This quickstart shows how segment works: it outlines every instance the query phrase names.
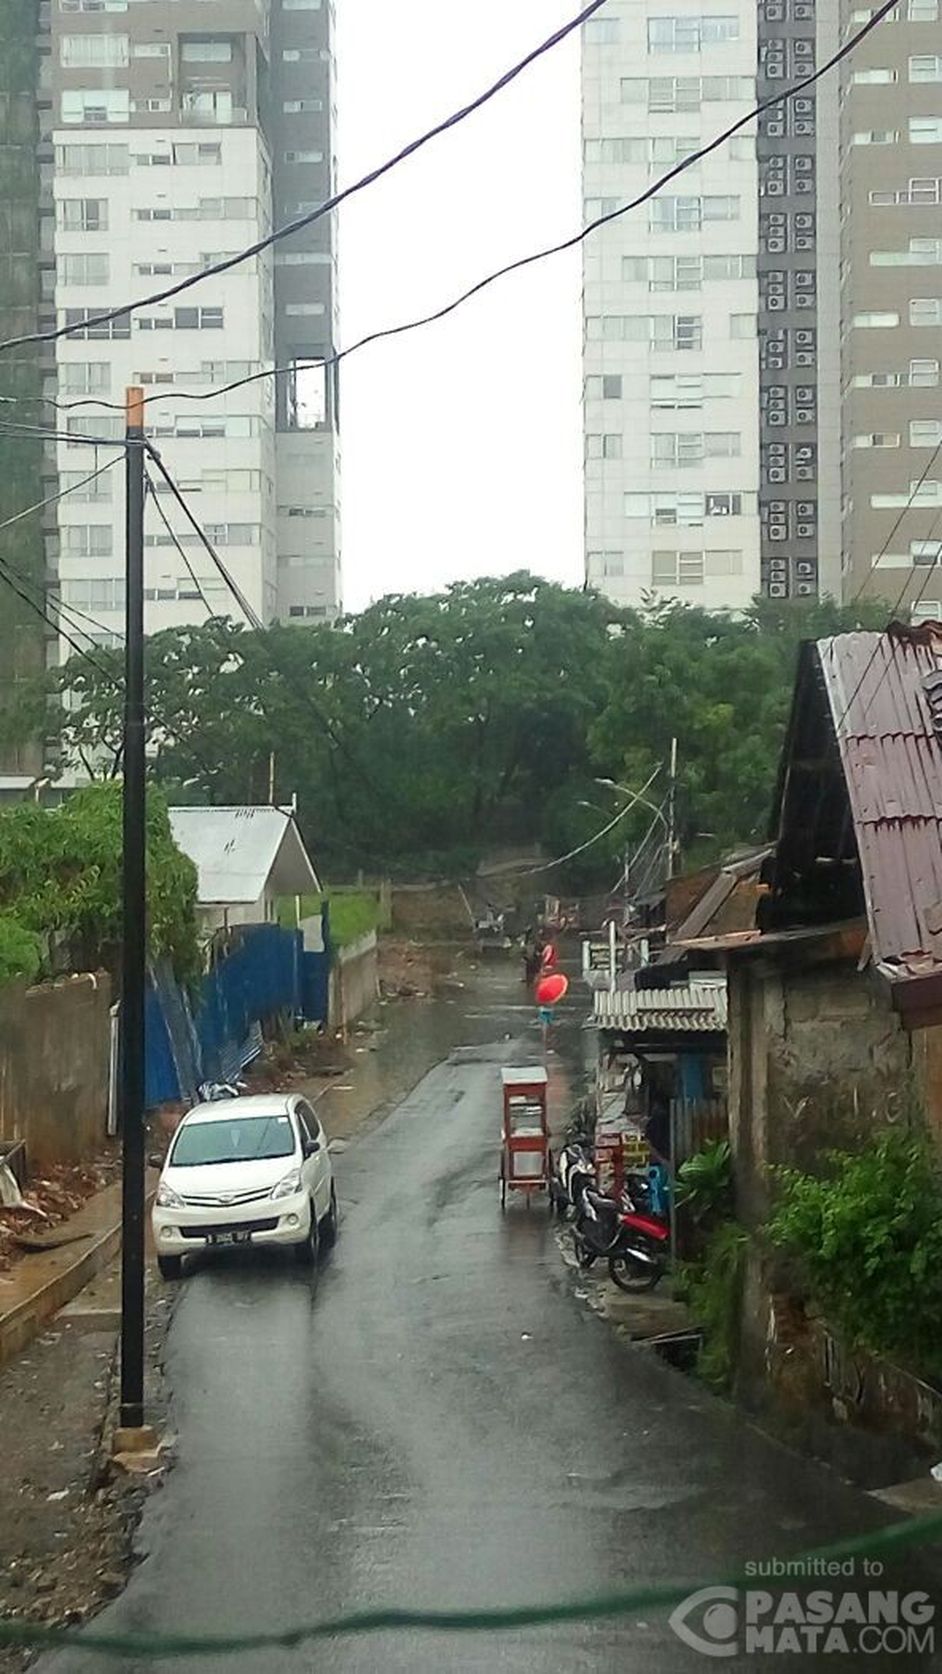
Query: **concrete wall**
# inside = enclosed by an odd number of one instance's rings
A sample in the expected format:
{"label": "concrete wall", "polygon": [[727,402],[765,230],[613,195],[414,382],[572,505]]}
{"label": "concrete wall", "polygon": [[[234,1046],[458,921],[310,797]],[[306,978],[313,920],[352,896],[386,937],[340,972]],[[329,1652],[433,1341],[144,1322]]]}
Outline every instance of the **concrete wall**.
{"label": "concrete wall", "polygon": [[[791,970],[734,959],[729,976],[730,1018],[729,1041],[730,1127],[735,1159],[738,1214],[753,1233],[769,1215],[773,1166],[784,1163],[814,1173],[825,1151],[858,1148],[871,1134],[906,1116],[925,1115],[931,1130],[942,1135],[942,1029],[906,1034],[879,977],[848,960]],[[815,1450],[829,1456],[828,1428],[835,1420],[884,1439],[879,1444],[891,1459],[896,1442],[942,1438],[942,1405],[937,1401],[926,1411],[917,1380],[882,1361],[860,1354],[846,1354],[821,1321],[809,1316],[794,1295],[794,1273],[757,1237],[750,1239],[744,1265],[737,1351],[736,1391],[751,1405],[767,1407],[791,1423]],[[839,1467],[843,1443],[834,1443]]]}
{"label": "concrete wall", "polygon": [[376,1003],[379,991],[377,938],[375,932],[370,933],[337,952],[331,971],[330,991],[329,1024],[331,1028],[345,1030]]}
{"label": "concrete wall", "polygon": [[731,1137],[736,1157],[740,1214],[749,1225],[764,1219],[768,1204],[769,1165],[784,1163],[811,1170],[824,1149],[851,1148],[872,1130],[899,1116],[907,1102],[923,1102],[925,1048],[905,1032],[880,979],[846,961],[793,972],[734,960],[730,974],[729,1079]]}
{"label": "concrete wall", "polygon": [[110,1026],[110,985],[106,975],[81,975],[61,982],[27,989],[12,987],[0,990],[0,1138],[24,1141],[31,1171],[56,1163],[78,1161],[96,1154],[105,1139],[108,1102]]}

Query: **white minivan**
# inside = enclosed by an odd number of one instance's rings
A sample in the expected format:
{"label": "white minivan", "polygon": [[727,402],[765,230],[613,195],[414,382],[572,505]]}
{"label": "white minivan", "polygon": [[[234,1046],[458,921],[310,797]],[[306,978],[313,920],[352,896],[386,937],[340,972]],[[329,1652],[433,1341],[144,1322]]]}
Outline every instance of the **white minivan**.
{"label": "white minivan", "polygon": [[185,1255],[207,1248],[247,1245],[290,1246],[300,1261],[315,1262],[320,1247],[332,1245],[337,1233],[337,1205],[327,1138],[310,1103],[298,1095],[265,1094],[198,1105],[184,1117],[175,1134],[162,1170],[151,1217],[159,1270],[165,1279],[179,1278]]}

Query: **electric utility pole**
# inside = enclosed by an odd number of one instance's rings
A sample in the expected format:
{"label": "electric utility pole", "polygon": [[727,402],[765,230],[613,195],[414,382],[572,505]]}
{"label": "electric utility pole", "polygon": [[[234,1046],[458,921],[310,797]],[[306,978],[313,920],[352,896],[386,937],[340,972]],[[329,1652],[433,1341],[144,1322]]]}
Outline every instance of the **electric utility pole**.
{"label": "electric utility pole", "polygon": [[124,1431],[143,1428],[144,1400],[144,1227],[145,1213],[144,1104],[145,1100],[144,1047],[146,935],[146,846],[143,631],[144,390],[131,386],[126,393],[126,632],[123,752],[123,944],[121,1010],[121,1087],[120,1110],[123,1152],[120,1424]]}

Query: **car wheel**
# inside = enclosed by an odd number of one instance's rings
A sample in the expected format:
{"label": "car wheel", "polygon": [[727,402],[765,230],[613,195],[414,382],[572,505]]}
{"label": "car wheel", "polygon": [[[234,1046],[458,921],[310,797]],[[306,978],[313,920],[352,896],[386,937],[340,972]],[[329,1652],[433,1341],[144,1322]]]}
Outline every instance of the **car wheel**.
{"label": "car wheel", "polygon": [[169,1281],[178,1280],[182,1275],[182,1257],[177,1255],[166,1256],[160,1255],[157,1259],[158,1271],[163,1279]]}
{"label": "car wheel", "polygon": [[326,1249],[332,1248],[336,1242],[338,1234],[338,1214],[335,1188],[332,1183],[331,1188],[329,1209],[321,1224],[320,1231],[320,1238],[322,1246]]}
{"label": "car wheel", "polygon": [[309,1234],[304,1240],[293,1246],[295,1260],[301,1265],[310,1266],[316,1265],[319,1251],[319,1235],[315,1207],[312,1200],[311,1207],[311,1217]]}

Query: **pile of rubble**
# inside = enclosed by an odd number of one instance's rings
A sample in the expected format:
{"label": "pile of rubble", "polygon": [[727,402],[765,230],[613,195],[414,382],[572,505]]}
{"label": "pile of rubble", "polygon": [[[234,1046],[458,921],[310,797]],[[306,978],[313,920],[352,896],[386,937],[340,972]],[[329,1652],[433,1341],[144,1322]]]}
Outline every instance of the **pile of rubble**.
{"label": "pile of rubble", "polygon": [[0,1162],[0,1271],[5,1271],[25,1254],[42,1247],[58,1227],[79,1209],[93,1196],[118,1179],[120,1163],[115,1151],[106,1153],[93,1161],[80,1164],[51,1166],[30,1177],[25,1187],[20,1185],[8,1165]]}

